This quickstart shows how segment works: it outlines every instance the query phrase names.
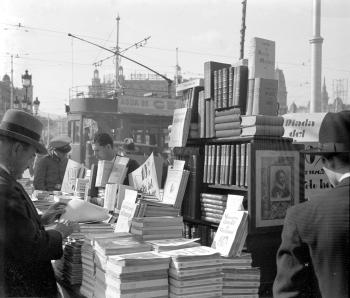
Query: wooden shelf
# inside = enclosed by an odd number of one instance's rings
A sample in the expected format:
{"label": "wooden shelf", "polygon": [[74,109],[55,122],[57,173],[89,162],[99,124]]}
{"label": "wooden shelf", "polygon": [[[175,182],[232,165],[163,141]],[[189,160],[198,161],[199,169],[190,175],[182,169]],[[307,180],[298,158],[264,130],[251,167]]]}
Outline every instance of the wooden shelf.
{"label": "wooden shelf", "polygon": [[239,143],[244,142],[248,142],[253,140],[260,141],[279,141],[291,143],[294,139],[286,137],[264,136],[236,136],[238,137],[220,138],[206,138],[188,139],[187,141],[187,145],[197,145],[216,144],[232,142]]}
{"label": "wooden shelf", "polygon": [[241,191],[245,191],[245,192],[249,190],[247,189],[249,188],[235,185],[229,185],[213,184],[208,184],[208,187],[211,188],[219,189],[232,190]]}

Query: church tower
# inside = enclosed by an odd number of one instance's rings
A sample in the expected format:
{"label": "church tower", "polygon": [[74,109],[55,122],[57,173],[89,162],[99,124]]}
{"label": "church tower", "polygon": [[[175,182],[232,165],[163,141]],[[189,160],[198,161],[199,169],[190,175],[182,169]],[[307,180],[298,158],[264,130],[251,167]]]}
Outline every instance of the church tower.
{"label": "church tower", "polygon": [[328,104],[329,99],[328,92],[327,93],[325,78],[324,79],[322,89],[321,99],[322,101],[322,108],[321,112],[327,112],[329,111]]}

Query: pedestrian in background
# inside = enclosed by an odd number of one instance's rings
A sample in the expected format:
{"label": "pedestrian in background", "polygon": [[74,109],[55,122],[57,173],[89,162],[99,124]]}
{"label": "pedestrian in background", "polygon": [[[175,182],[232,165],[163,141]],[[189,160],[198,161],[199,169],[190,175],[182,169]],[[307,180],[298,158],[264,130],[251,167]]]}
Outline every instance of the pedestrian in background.
{"label": "pedestrian in background", "polygon": [[33,183],[36,190],[53,191],[60,191],[65,172],[68,160],[68,154],[71,150],[70,142],[71,142],[70,138],[65,136],[60,136],[52,139],[50,142],[48,149],[48,154],[40,159],[37,163],[35,167],[34,174],[34,179]]}

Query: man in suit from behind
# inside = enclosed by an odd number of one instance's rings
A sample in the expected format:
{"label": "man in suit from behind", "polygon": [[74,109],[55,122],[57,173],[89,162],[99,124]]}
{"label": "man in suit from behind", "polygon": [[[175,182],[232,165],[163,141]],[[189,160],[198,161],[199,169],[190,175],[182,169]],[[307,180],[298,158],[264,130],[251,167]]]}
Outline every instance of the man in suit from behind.
{"label": "man in suit from behind", "polygon": [[305,202],[288,209],[282,233],[282,241],[277,254],[277,273],[273,288],[274,297],[330,297],[335,298],[348,297],[349,271],[350,267],[349,258],[349,199],[350,191],[349,187],[350,181],[350,111],[343,111],[338,113],[327,113],[321,125],[319,136],[319,147],[303,152],[320,158],[325,172],[334,188],[323,192]]}

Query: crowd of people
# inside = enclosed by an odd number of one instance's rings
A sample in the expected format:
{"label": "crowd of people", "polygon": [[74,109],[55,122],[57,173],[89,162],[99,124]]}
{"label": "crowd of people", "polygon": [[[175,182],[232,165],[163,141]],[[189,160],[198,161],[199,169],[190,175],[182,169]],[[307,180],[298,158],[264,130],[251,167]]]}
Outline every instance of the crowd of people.
{"label": "crowd of people", "polygon": [[[60,297],[53,270],[51,260],[59,259],[62,255],[62,240],[73,232],[74,223],[67,221],[56,221],[65,211],[65,203],[55,203],[45,213],[40,216],[27,193],[17,181],[32,162],[35,155],[41,155],[34,167],[34,184],[36,188],[47,190],[55,190],[60,188],[70,146],[70,140],[61,138],[55,138],[51,140],[48,152],[40,142],[43,127],[40,121],[33,116],[20,110],[7,110],[0,124],[0,297]],[[323,168],[334,188],[324,192],[318,196],[288,209],[282,233],[282,241],[277,254],[277,273],[273,287],[274,297],[348,297],[349,267],[349,218],[350,150],[350,111],[335,113],[328,113],[320,129],[319,146],[305,154],[320,155]],[[93,151],[98,160],[113,160],[116,156],[112,139],[107,133],[95,134],[93,141]],[[281,172],[276,172],[276,185],[285,191],[276,190],[276,196],[287,196],[285,180]],[[124,147],[124,153],[117,153],[127,155],[132,148],[132,141],[127,141]],[[130,159],[129,172],[138,167],[137,163]],[[53,229],[45,229],[46,225],[56,222]]]}

